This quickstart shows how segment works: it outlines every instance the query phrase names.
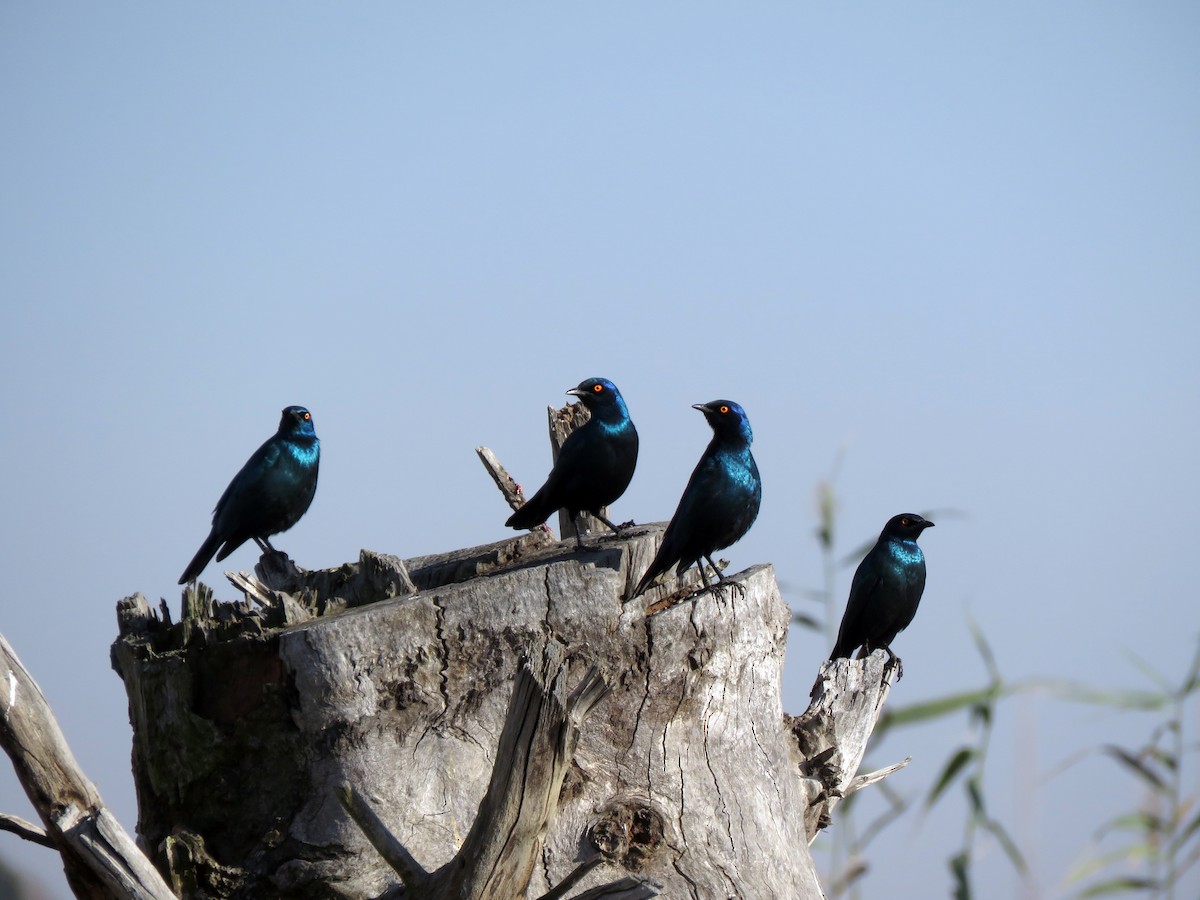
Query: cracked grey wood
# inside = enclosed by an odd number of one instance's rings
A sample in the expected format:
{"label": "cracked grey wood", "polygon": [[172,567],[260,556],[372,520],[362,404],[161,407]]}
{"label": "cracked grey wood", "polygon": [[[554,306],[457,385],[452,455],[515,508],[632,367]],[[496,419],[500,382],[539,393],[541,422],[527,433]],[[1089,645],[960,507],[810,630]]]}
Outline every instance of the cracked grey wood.
{"label": "cracked grey wood", "polygon": [[476,450],[476,454],[511,508],[516,512],[524,503],[523,490],[510,475],[491,449],[485,446],[478,446]]}
{"label": "cracked grey wood", "polygon": [[805,769],[814,780],[810,785],[808,807],[805,813],[807,835],[810,842],[827,822],[833,810],[844,797],[867,784],[880,780],[907,765],[906,761],[873,773],[861,783],[856,783],[855,776],[865,754],[868,741],[890,692],[897,669],[888,663],[887,651],[878,650],[863,660],[838,659],[824,661],[811,692],[811,704],[802,715],[788,719],[806,764]]}
{"label": "cracked grey wood", "polygon": [[[297,623],[273,597],[282,589],[265,568],[253,590],[266,606],[192,603],[192,617],[174,625],[158,622],[143,598],[122,601],[122,631],[112,654],[130,695],[141,834],[176,881],[198,897],[396,897],[395,876],[336,798],[339,786],[353,784],[404,848],[429,873],[449,863],[479,823],[520,659],[560,642],[581,668],[597,662],[612,690],[583,727],[522,898],[541,898],[601,848],[606,860],[583,874],[571,896],[597,889],[595,896],[646,896],[659,883],[664,897],[822,897],[808,850],[810,800],[826,804],[854,773],[862,748],[834,747],[842,734],[865,743],[887,689],[866,683],[876,675],[873,659],[835,663],[860,675],[830,682],[828,709],[803,723],[782,714],[780,685],[789,614],[769,565],[732,575],[747,591],[701,595],[646,618],[644,606],[677,586],[673,580],[631,603],[621,602],[661,541],[662,524],[637,527],[574,552],[573,542],[548,545],[534,534],[456,553],[405,562],[419,593],[403,594],[350,565],[300,576],[290,595],[314,615]],[[839,767],[808,771],[799,741],[838,752]],[[866,702],[831,697],[842,688],[871,695]],[[837,722],[839,703],[862,724]]]}
{"label": "cracked grey wood", "polygon": [[[552,641],[546,643],[540,659],[523,658],[516,677],[489,784],[470,831],[452,860],[435,873],[426,873],[384,827],[370,808],[346,807],[413,894],[431,900],[469,898],[480,900],[509,900],[522,894],[527,888],[546,833],[556,814],[562,783],[570,767],[582,722],[610,690],[593,665],[568,696],[565,686],[569,668],[560,645]],[[577,869],[566,881],[579,881]]]}

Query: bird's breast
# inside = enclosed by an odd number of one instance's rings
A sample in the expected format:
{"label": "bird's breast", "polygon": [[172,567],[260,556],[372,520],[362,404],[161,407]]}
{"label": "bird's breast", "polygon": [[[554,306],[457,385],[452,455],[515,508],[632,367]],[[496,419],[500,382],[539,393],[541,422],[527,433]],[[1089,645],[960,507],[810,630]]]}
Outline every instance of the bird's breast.
{"label": "bird's breast", "polygon": [[305,444],[289,442],[287,446],[288,451],[292,458],[303,467],[310,467],[316,463],[319,457],[319,442],[314,440],[311,444]]}
{"label": "bird's breast", "polygon": [[614,420],[607,420],[595,418],[592,421],[596,422],[596,427],[607,435],[613,437],[624,437],[631,433],[636,434],[632,424],[631,420],[625,418]]}
{"label": "bird's breast", "polygon": [[738,453],[724,454],[720,459],[721,468],[734,484],[748,492],[757,492],[760,487],[760,477],[755,463],[752,456],[748,453]]}
{"label": "bird's breast", "polygon": [[922,550],[915,542],[907,541],[894,541],[889,544],[889,554],[902,568],[907,568],[924,565],[925,559]]}

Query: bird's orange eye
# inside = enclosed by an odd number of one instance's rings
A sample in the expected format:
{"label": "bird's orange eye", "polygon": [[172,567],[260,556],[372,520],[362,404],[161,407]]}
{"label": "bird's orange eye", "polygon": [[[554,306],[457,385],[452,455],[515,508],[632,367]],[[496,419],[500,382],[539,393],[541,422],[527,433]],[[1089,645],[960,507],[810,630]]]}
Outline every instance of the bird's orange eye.
{"label": "bird's orange eye", "polygon": [[719,409],[719,411],[723,414],[727,414],[729,411],[729,407],[725,405],[722,405]]}
{"label": "bird's orange eye", "polygon": [[905,517],[901,519],[901,523],[903,526],[907,526],[910,524],[910,520],[906,517]]}
{"label": "bird's orange eye", "polygon": [[593,390],[596,394],[603,392],[603,384],[597,384],[593,386]]}
{"label": "bird's orange eye", "polygon": [[306,422],[307,421],[311,419],[311,415],[308,411],[303,414],[303,418]]}

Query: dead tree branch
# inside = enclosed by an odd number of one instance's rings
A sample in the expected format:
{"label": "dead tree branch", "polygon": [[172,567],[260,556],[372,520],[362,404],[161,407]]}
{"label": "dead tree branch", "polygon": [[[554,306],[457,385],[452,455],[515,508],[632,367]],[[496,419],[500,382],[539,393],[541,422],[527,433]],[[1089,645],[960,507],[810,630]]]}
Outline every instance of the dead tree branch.
{"label": "dead tree branch", "polygon": [[81,771],[40,689],[4,638],[0,638],[0,744],[11,758],[18,777],[45,826],[45,838],[61,853],[67,878],[75,895],[81,898],[145,900],[175,900],[167,884],[104,805],[95,786]]}

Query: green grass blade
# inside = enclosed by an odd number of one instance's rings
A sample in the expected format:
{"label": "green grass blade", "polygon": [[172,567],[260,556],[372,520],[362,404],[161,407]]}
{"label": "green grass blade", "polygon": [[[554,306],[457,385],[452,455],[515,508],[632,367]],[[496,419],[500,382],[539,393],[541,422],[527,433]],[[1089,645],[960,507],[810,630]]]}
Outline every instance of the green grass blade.
{"label": "green grass blade", "polygon": [[955,900],[971,900],[970,873],[969,869],[970,863],[969,857],[966,852],[961,852],[948,860],[953,880],[953,890],[952,895]]}
{"label": "green grass blade", "polygon": [[911,725],[942,717],[977,704],[990,702],[996,696],[992,688],[986,688],[949,695],[924,702],[886,711],[880,719],[876,730],[877,734],[888,729]]}
{"label": "green grass blade", "polygon": [[1197,814],[1176,836],[1172,842],[1172,853],[1178,852],[1200,828],[1200,814]]}
{"label": "green grass blade", "polygon": [[1164,829],[1164,822],[1159,816],[1144,812],[1136,812],[1118,816],[1102,825],[1096,832],[1095,839],[1097,840],[1114,831],[1126,831],[1146,835],[1160,834]]}
{"label": "green grass blade", "polygon": [[984,663],[989,675],[992,684],[997,685],[1001,682],[1001,678],[995,657],[982,631],[973,620],[968,619],[968,626],[977,649]]}
{"label": "green grass blade", "polygon": [[983,823],[984,827],[996,838],[1016,870],[1023,876],[1029,873],[1023,856],[1007,831],[997,820],[988,818]]}
{"label": "green grass blade", "polygon": [[1071,702],[1102,706],[1120,710],[1155,711],[1167,706],[1172,700],[1168,694],[1136,690],[1114,691],[1103,691],[1079,683],[1055,679],[1039,679],[1026,684],[1031,688],[1046,690],[1061,699]]}
{"label": "green grass blade", "polygon": [[1161,887],[1156,880],[1131,877],[1119,877],[1090,887],[1078,895],[1081,899],[1115,894],[1157,890]]}
{"label": "green grass blade", "polygon": [[1169,793],[1170,789],[1160,776],[1144,761],[1119,746],[1108,744],[1101,748],[1103,752],[1117,760],[1137,774],[1157,791],[1161,793]]}
{"label": "green grass blade", "polygon": [[974,748],[964,746],[951,756],[938,779],[933,786],[925,803],[927,809],[933,806],[937,800],[960,772],[975,758],[976,752]]}

